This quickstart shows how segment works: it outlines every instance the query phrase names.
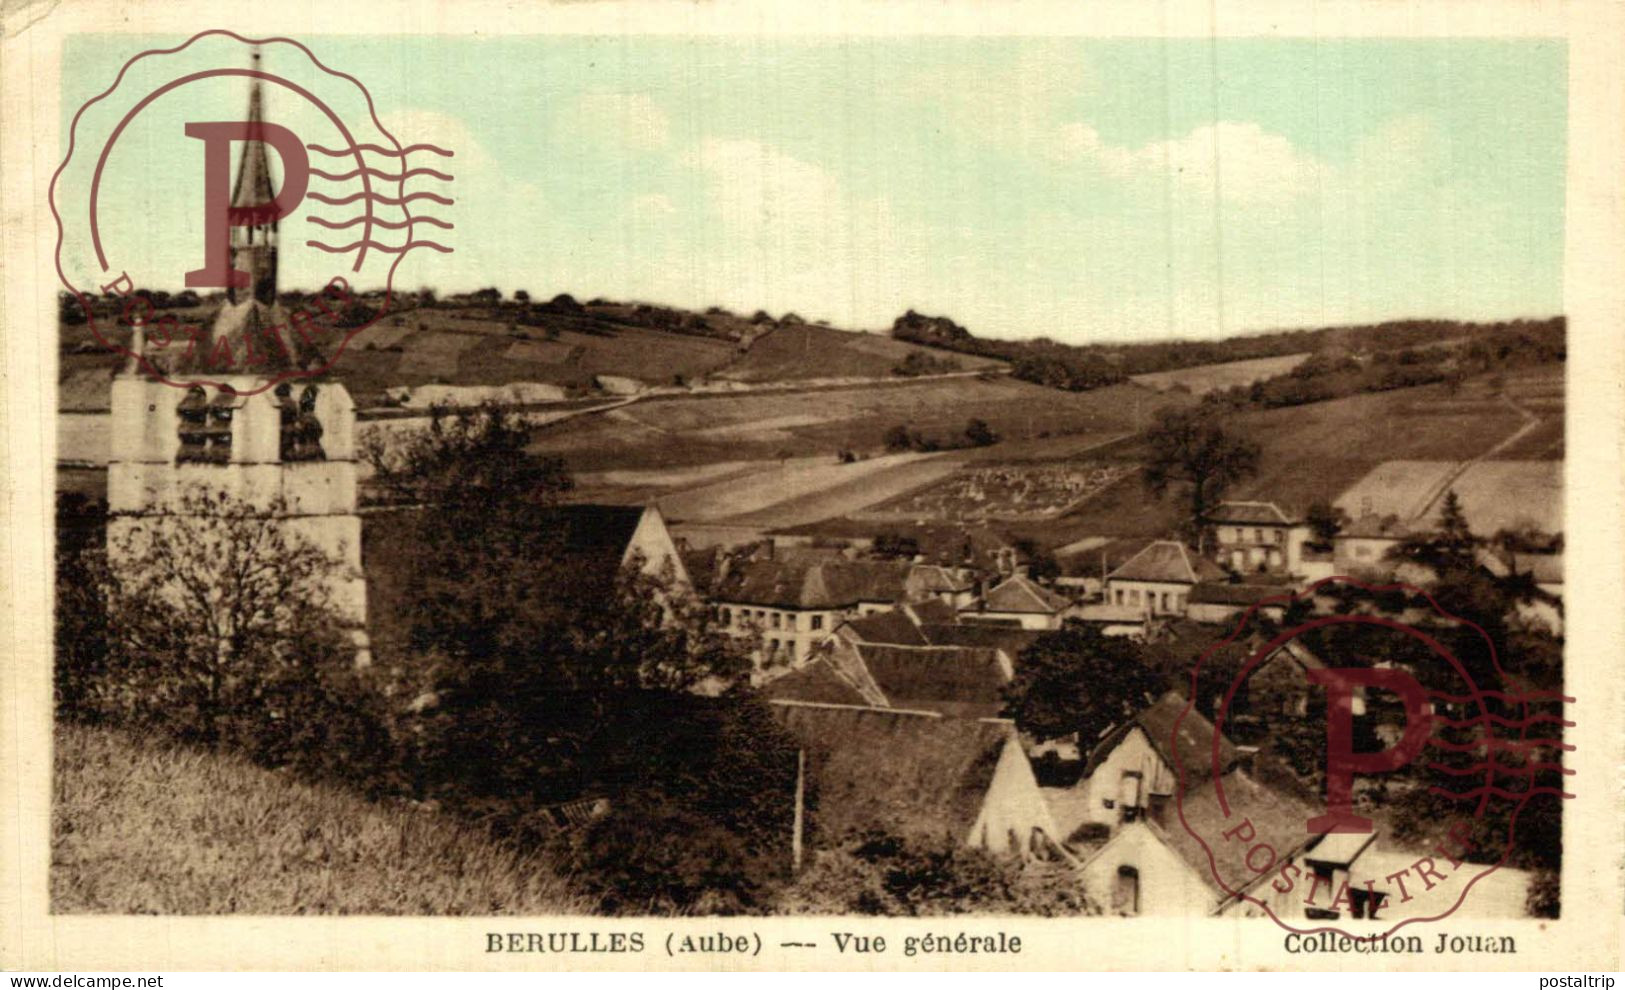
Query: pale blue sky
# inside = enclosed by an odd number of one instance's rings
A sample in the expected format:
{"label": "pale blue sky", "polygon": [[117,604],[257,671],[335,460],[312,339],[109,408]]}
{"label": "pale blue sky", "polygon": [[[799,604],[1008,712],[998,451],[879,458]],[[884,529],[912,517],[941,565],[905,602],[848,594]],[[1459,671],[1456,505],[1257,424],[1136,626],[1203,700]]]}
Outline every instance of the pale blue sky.
{"label": "pale blue sky", "polygon": [[[458,203],[437,211],[458,229],[436,232],[456,253],[412,252],[399,281],[451,290],[481,286],[785,312],[861,327],[883,327],[906,308],[950,315],[980,334],[1088,341],[1185,336],[1407,316],[1510,317],[1561,312],[1567,67],[1562,41],[1362,41],[926,39],[783,40],[524,37],[495,39],[305,39],[323,60],[364,80],[395,137],[455,147],[449,187]],[[168,217],[122,235],[159,270],[194,268],[202,145],[181,135],[182,120],[236,117],[244,83],[229,79],[156,103],[119,147],[127,171],[152,177],[114,202],[143,202],[140,217]],[[65,59],[64,117],[105,85],[136,46],[127,39],[92,36],[70,40]],[[318,232],[299,217],[283,226],[289,281],[323,281],[335,263],[292,235]],[[269,114],[318,142],[322,128],[288,95],[272,92]],[[270,48],[265,68],[294,75],[296,55]],[[230,62],[241,55],[224,44],[190,54]],[[307,201],[300,212],[339,217],[345,211]]]}

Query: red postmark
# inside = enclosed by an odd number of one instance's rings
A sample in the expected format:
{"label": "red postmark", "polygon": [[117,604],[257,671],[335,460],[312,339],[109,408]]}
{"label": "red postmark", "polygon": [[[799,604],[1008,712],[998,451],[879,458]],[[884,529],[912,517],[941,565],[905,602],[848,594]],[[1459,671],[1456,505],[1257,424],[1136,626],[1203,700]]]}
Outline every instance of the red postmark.
{"label": "red postmark", "polygon": [[[1291,933],[1331,932],[1373,942],[1410,924],[1449,918],[1476,896],[1497,916],[1522,909],[1522,887],[1494,878],[1515,855],[1519,821],[1533,802],[1567,799],[1561,755],[1575,747],[1563,741],[1563,703],[1574,701],[1559,692],[1536,690],[1507,675],[1490,632],[1447,611],[1425,590],[1402,584],[1375,586],[1336,576],[1317,582],[1302,594],[1266,599],[1249,608],[1230,635],[1203,653],[1192,675],[1192,697],[1174,726],[1177,825],[1200,846],[1225,914],[1267,915]],[[1198,719],[1212,712],[1211,745],[1198,765],[1187,765],[1180,736]],[[1318,614],[1285,628],[1276,624],[1295,604],[1314,602]],[[1258,748],[1232,746],[1231,736],[1252,738]],[[1389,608],[1374,607],[1373,596],[1388,596]],[[1327,610],[1335,600],[1351,607]]]}
{"label": "red postmark", "polygon": [[[252,39],[218,28],[201,32],[174,48],[145,50],[129,58],[109,85],[74,113],[67,152],[51,181],[50,204],[58,231],[55,259],[58,275],[96,340],[154,378],[182,388],[205,384],[249,395],[326,372],[356,336],[393,311],[395,274],[409,252],[424,248],[443,253],[452,251],[426,229],[450,230],[454,225],[414,204],[452,205],[445,162],[454,152],[425,142],[403,146],[380,120],[371,95],[357,78],[327,66],[305,45],[284,37]],[[331,271],[289,294],[277,276],[290,248],[340,260]],[[177,186],[174,176],[125,174],[136,168],[153,171],[154,160],[202,165],[196,188]],[[172,292],[205,314],[194,324],[156,302]],[[108,232],[134,208],[148,226],[136,238]],[[153,120],[191,98],[179,126],[153,132]],[[237,92],[235,119],[218,119],[223,85]],[[146,121],[145,158],[120,153]],[[114,188],[152,193],[141,207],[118,203]],[[275,91],[284,121],[265,109],[264,90]],[[219,292],[226,298],[212,314],[198,302]],[[415,165],[413,156],[433,156],[440,168]],[[357,286],[365,279],[376,288],[365,294]]]}

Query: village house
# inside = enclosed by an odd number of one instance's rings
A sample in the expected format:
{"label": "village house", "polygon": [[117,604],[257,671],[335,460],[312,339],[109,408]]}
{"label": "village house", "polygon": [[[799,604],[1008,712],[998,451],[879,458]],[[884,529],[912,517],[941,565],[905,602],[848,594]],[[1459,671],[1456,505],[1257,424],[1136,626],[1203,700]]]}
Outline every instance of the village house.
{"label": "village house", "polygon": [[1170,691],[1136,715],[1107,733],[1090,751],[1082,775],[1072,794],[1056,797],[1067,809],[1056,816],[1073,831],[1088,822],[1114,829],[1160,811],[1176,791],[1179,765],[1189,780],[1209,775],[1216,740],[1221,771],[1229,771],[1238,761],[1237,748],[1215,730],[1213,724],[1177,693]]}
{"label": "village house", "polygon": [[1264,573],[1297,574],[1301,568],[1301,552],[1311,530],[1304,521],[1290,516],[1274,503],[1265,501],[1224,501],[1209,513],[1207,519],[1215,538],[1213,553],[1215,562],[1239,574]]}
{"label": "village house", "polygon": [[1387,555],[1410,535],[1411,530],[1394,515],[1382,516],[1366,513],[1345,524],[1333,539],[1333,560],[1336,573],[1353,577],[1386,578],[1393,575],[1395,567]]}
{"label": "village house", "polygon": [[736,561],[727,556],[717,565],[709,596],[721,624],[736,635],[760,637],[757,658],[759,668],[796,664],[804,660],[845,621],[886,613],[907,602],[949,601],[960,593],[959,581],[941,567],[888,560],[854,560],[841,553],[815,549],[789,548],[768,551],[768,556]]}
{"label": "village house", "polygon": [[1263,615],[1274,621],[1280,621],[1286,608],[1285,602],[1278,600],[1289,598],[1295,589],[1287,585],[1262,583],[1245,583],[1226,581],[1205,581],[1193,587],[1188,597],[1186,617],[1194,621],[1211,624],[1226,624],[1235,622],[1256,605],[1255,615]]}
{"label": "village house", "polygon": [[600,566],[617,570],[632,568],[663,583],[667,593],[692,592],[695,586],[678,545],[672,536],[661,511],[652,504],[646,507],[577,503],[550,508],[538,524],[537,538],[552,541],[565,557],[583,562],[583,566]]}
{"label": "village house", "polygon": [[1064,616],[1071,605],[1069,600],[1043,587],[1025,575],[1018,573],[1012,575],[991,589],[979,599],[960,609],[961,622],[1020,626],[1026,629],[1052,630],[1060,628]]}
{"label": "village house", "polygon": [[1002,689],[1013,679],[1012,659],[1002,650],[986,647],[852,643],[834,638],[809,661],[796,669],[773,676],[763,684],[762,691],[768,698],[861,704],[876,707],[931,711],[959,717],[994,717],[1003,709]]}
{"label": "village house", "polygon": [[1148,616],[1185,615],[1192,588],[1202,582],[1222,579],[1226,574],[1211,561],[1196,554],[1177,541],[1159,540],[1151,543],[1109,573],[1106,579],[1106,603],[1135,609]]}
{"label": "village house", "polygon": [[954,718],[936,712],[777,698],[770,703],[783,724],[804,748],[804,771],[817,794],[816,833],[820,848],[834,848],[876,832],[924,842],[947,840],[1000,855],[1048,857],[1058,845],[1056,830],[1012,723],[997,718]]}
{"label": "village house", "polygon": [[[1286,895],[1279,895],[1269,886],[1275,871],[1257,872],[1247,863],[1246,852],[1258,843],[1266,844],[1285,860],[1297,856],[1320,837],[1306,832],[1305,823],[1316,811],[1306,796],[1263,783],[1242,769],[1233,769],[1222,778],[1227,805],[1220,801],[1213,779],[1206,777],[1189,788],[1177,804],[1171,797],[1148,814],[1125,824],[1082,863],[1080,873],[1085,890],[1110,914],[1121,916],[1257,916],[1264,912],[1247,897],[1285,908]],[[1225,841],[1224,833],[1240,826],[1236,809],[1246,808],[1252,842]]]}

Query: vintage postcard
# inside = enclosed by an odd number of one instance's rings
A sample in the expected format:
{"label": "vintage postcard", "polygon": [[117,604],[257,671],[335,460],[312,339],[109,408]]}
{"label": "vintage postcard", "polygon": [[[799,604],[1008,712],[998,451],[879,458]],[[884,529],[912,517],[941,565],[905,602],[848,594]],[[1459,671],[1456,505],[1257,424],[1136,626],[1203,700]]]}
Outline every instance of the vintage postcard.
{"label": "vintage postcard", "polygon": [[1617,3],[991,4],[115,4],[8,4],[3,55],[5,656],[0,682],[0,963],[12,970],[1618,970],[1622,905],[1622,281],[1622,9]]}

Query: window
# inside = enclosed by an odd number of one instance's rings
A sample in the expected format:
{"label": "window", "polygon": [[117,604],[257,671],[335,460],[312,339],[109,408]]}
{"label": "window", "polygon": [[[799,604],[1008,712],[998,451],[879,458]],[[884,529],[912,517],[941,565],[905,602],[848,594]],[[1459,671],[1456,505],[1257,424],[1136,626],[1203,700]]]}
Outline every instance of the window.
{"label": "window", "polygon": [[1254,541],[1258,543],[1263,543],[1264,541],[1263,529],[1254,529]]}
{"label": "window", "polygon": [[315,386],[306,386],[297,403],[293,402],[291,387],[283,383],[275,391],[281,416],[280,449],[281,460],[290,462],[326,459],[321,440],[324,431],[316,415],[318,393]]}
{"label": "window", "polygon": [[790,630],[795,630],[797,627],[797,615],[794,613],[788,613],[786,616],[786,628]]}
{"label": "window", "polygon": [[724,606],[720,611],[720,616],[721,622],[725,625],[731,625],[732,620],[731,615],[731,610]]}
{"label": "window", "polygon": [[1139,605],[1141,601],[1139,589],[1130,589],[1129,594],[1129,603],[1132,605]]}
{"label": "window", "polygon": [[781,628],[781,614],[775,611],[771,616],[771,626],[773,629],[777,629]]}
{"label": "window", "polygon": [[1273,533],[1275,542],[1278,544],[1284,543],[1285,538],[1285,534],[1283,530],[1277,529]]}
{"label": "window", "polygon": [[797,643],[793,640],[786,640],[785,644],[786,648],[786,654],[789,660],[794,661],[797,656]]}
{"label": "window", "polygon": [[180,442],[177,458],[177,462],[204,462],[208,461],[208,416],[209,410],[207,397],[202,387],[194,386],[188,389],[185,397],[175,409],[178,420],[177,429]]}
{"label": "window", "polygon": [[1123,771],[1119,782],[1118,801],[1122,810],[1122,818],[1125,823],[1135,821],[1142,807],[1142,796],[1143,774],[1138,771]]}
{"label": "window", "polygon": [[810,624],[812,629],[816,631],[823,629],[823,622],[824,618],[822,614],[815,614],[811,616]]}
{"label": "window", "polygon": [[1140,909],[1139,898],[1139,876],[1137,868],[1124,864],[1117,869],[1117,878],[1112,897],[1112,909],[1114,913],[1126,915],[1137,915]]}

